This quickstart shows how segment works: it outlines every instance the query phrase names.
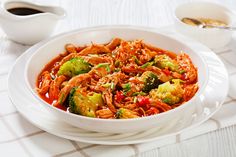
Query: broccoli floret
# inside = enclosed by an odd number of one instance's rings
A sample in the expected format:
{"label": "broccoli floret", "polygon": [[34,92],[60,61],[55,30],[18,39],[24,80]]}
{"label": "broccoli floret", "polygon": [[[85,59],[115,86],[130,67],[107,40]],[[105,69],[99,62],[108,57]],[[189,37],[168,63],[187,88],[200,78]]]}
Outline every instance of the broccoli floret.
{"label": "broccoli floret", "polygon": [[134,118],[138,118],[139,116],[135,114],[136,113],[128,109],[123,108],[119,108],[121,109],[117,110],[116,114],[116,118],[119,119],[123,119]]}
{"label": "broccoli floret", "polygon": [[102,106],[104,103],[102,96],[102,94],[98,93],[93,93],[93,95],[89,96],[88,95],[88,99],[95,105],[98,106]]}
{"label": "broccoli floret", "polygon": [[143,73],[141,77],[141,79],[144,83],[144,89],[143,87],[142,91],[147,93],[153,89],[158,87],[161,82],[158,78],[157,75],[150,71],[147,71]]}
{"label": "broccoli floret", "polygon": [[93,95],[89,96],[82,94],[80,89],[76,87],[71,90],[69,97],[69,107],[70,112],[81,115],[89,117],[96,117],[95,113],[98,107],[98,106],[102,106],[104,103],[102,97],[102,95],[97,93],[93,93]]}
{"label": "broccoli floret", "polygon": [[179,66],[176,61],[170,58],[169,56],[165,55],[159,55],[155,57],[154,61],[156,65],[156,66],[162,69],[166,68],[166,67],[170,69],[172,71],[179,72],[180,70],[179,71]]}
{"label": "broccoli floret", "polygon": [[150,96],[154,99],[160,99],[165,103],[172,105],[180,102],[183,96],[184,91],[181,86],[181,80],[179,79],[173,79],[172,82],[173,82],[172,85],[169,81],[160,85],[159,86],[157,89],[154,89],[150,91]]}
{"label": "broccoli floret", "polygon": [[65,75],[71,77],[72,77],[79,74],[86,73],[89,71],[90,71],[91,67],[90,64],[83,60],[82,58],[76,57],[77,58],[72,58],[72,59],[64,63],[60,68],[58,72],[58,75]]}
{"label": "broccoli floret", "polygon": [[124,93],[126,93],[130,91],[131,89],[131,84],[129,83],[125,83],[127,84],[123,84],[122,86]]}

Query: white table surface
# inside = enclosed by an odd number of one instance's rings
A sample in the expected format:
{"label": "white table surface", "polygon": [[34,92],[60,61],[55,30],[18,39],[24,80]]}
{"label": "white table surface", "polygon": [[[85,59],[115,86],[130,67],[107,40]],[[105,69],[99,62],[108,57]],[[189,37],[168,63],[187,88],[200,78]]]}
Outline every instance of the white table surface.
{"label": "white table surface", "polygon": [[[173,10],[179,3],[191,1],[189,0],[55,0],[51,1],[43,0],[31,0],[34,2],[38,2],[44,4],[50,4],[62,6],[67,12],[67,16],[64,20],[60,22],[54,34],[80,28],[98,25],[123,24],[145,26],[158,27],[170,25],[173,23]],[[205,134],[176,144],[170,145],[140,154],[140,156],[156,156],[160,157],[173,156],[177,156],[181,157],[188,156],[211,156],[215,157],[217,156],[221,157],[236,156],[236,126],[229,127]],[[0,29],[0,97],[1,99],[0,104],[1,108],[7,101],[6,83],[7,75],[9,69],[12,65],[17,57],[25,50],[29,47],[20,45],[10,41]],[[0,119],[4,118],[4,120],[0,122],[0,128],[4,125],[8,126],[15,125],[20,125],[27,128],[30,124],[22,118],[19,114],[15,114],[15,108],[12,106],[7,106],[0,113]],[[236,0],[212,0],[213,2],[217,2],[236,10]],[[9,124],[9,119],[16,119],[16,121],[21,121],[21,123]],[[39,130],[38,133],[41,131],[37,128],[31,127],[25,132],[34,132],[31,130]],[[4,136],[8,136],[8,132],[0,131],[0,135]],[[5,147],[4,147],[0,145],[1,154]],[[15,131],[17,135],[21,134],[21,131]],[[54,140],[54,137],[49,137],[52,135],[48,135],[50,140]],[[24,156],[19,151],[18,156]],[[25,142],[19,144],[24,146]],[[230,97],[227,101],[233,100]],[[8,145],[12,145],[10,141]],[[86,154],[82,154],[82,156],[86,156]],[[34,136],[32,133],[30,136]]]}

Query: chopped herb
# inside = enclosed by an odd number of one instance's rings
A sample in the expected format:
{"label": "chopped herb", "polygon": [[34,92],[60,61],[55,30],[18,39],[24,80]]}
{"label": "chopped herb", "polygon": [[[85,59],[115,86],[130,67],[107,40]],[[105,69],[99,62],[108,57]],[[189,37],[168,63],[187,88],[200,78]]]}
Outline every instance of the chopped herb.
{"label": "chopped herb", "polygon": [[110,66],[107,66],[106,69],[107,73],[108,72],[112,71],[110,70]]}
{"label": "chopped herb", "polygon": [[141,64],[137,57],[135,56],[133,56],[135,63],[139,65],[140,64]]}
{"label": "chopped herb", "polygon": [[114,82],[112,82],[110,88],[111,86],[112,91],[113,91],[115,87]]}
{"label": "chopped herb", "polygon": [[124,92],[128,92],[131,88],[131,87],[130,83],[126,83],[128,84],[124,84],[122,87],[124,90]]}
{"label": "chopped herb", "polygon": [[104,84],[101,86],[107,88],[111,86],[111,83],[105,83],[107,84]]}
{"label": "chopped herb", "polygon": [[142,92],[136,92],[132,94],[132,96],[136,96],[139,95],[143,96],[147,95],[147,93],[140,91]]}
{"label": "chopped herb", "polygon": [[109,83],[107,83],[100,86],[107,88],[112,88],[110,89],[114,90],[115,86],[113,82]]}
{"label": "chopped herb", "polygon": [[185,73],[185,70],[180,70],[179,73],[181,74]]}
{"label": "chopped herb", "polygon": [[140,67],[142,68],[145,68],[149,66],[152,66],[154,62],[148,62],[144,64]]}
{"label": "chopped herb", "polygon": [[134,98],[133,102],[136,103],[137,101],[137,97],[134,97]]}
{"label": "chopped herb", "polygon": [[109,64],[110,65],[109,63],[101,63],[97,65],[96,68],[100,68],[105,67],[106,71],[109,72],[111,71],[110,68]]}
{"label": "chopped herb", "polygon": [[101,63],[97,65],[96,68],[99,68],[104,67],[110,64],[108,63]]}

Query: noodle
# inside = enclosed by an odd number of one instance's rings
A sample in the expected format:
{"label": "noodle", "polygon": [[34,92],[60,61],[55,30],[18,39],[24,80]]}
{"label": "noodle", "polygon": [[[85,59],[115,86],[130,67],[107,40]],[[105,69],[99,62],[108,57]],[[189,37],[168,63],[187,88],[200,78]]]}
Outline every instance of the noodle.
{"label": "noodle", "polygon": [[76,46],[72,44],[65,45],[65,51],[60,55],[47,64],[39,75],[37,81],[37,90],[40,97],[50,104],[58,108],[83,116],[110,119],[119,119],[134,118],[153,115],[168,111],[188,101],[194,96],[198,89],[197,76],[197,69],[193,64],[189,56],[185,53],[176,54],[170,51],[159,48],[145,43],[141,40],[126,41],[119,38],[114,38],[110,43],[104,44],[93,44],[86,46]]}

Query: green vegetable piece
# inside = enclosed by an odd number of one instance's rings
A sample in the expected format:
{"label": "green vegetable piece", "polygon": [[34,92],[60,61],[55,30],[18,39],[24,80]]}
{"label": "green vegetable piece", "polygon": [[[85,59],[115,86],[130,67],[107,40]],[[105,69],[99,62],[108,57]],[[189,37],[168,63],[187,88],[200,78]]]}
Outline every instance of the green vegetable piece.
{"label": "green vegetable piece", "polygon": [[131,86],[130,83],[125,83],[127,84],[122,85],[122,87],[125,93],[126,92],[127,92],[131,90]]}
{"label": "green vegetable piece", "polygon": [[103,97],[102,99],[102,94],[98,93],[93,93],[93,95],[92,96],[88,96],[89,99],[94,105],[99,106],[103,106],[104,104]]}
{"label": "green vegetable piece", "polygon": [[156,76],[153,72],[149,71],[147,71],[143,73],[141,77],[141,79],[144,83],[144,89],[143,87],[142,91],[147,93],[153,89],[158,87],[161,83],[162,82],[158,79],[157,74]]}
{"label": "green vegetable piece", "polygon": [[179,73],[181,74],[185,73],[185,70],[180,70]]}
{"label": "green vegetable piece", "polygon": [[100,68],[105,67],[106,71],[109,72],[111,71],[110,66],[110,64],[108,63],[102,63],[98,64],[95,68]]}
{"label": "green vegetable piece", "polygon": [[181,84],[182,80],[178,79],[173,79],[172,82],[174,83],[170,83],[169,81],[160,85],[159,86],[157,89],[154,89],[150,91],[150,94],[151,98],[156,99],[160,99],[165,103],[172,105],[180,102],[183,97],[184,90],[182,89]]}
{"label": "green vegetable piece", "polygon": [[171,99],[167,97],[168,98],[164,98],[162,101],[167,104],[171,104],[172,99],[171,101]]}
{"label": "green vegetable piece", "polygon": [[105,83],[107,84],[103,84],[102,87],[109,88],[107,87],[111,87],[111,83]]}
{"label": "green vegetable piece", "polygon": [[115,87],[115,86],[114,82],[110,82],[112,83],[107,83],[100,86],[107,88],[111,88],[112,90],[113,91]]}
{"label": "green vegetable piece", "polygon": [[70,92],[69,98],[69,102],[70,112],[81,115],[89,117],[96,117],[95,112],[97,110],[98,106],[100,106],[104,105],[103,98],[102,100],[102,95],[97,93],[93,93],[93,95],[89,96],[83,95],[78,87],[74,87]]}
{"label": "green vegetable piece", "polygon": [[60,75],[65,75],[70,77],[74,77],[73,76],[89,72],[91,68],[90,64],[83,60],[82,58],[76,57],[77,58],[72,58],[72,59],[64,63],[60,68],[57,74]]}
{"label": "green vegetable piece", "polygon": [[115,88],[115,86],[114,82],[111,82],[111,86],[112,92]]}
{"label": "green vegetable piece", "polygon": [[131,95],[134,96],[138,96],[138,95],[142,96],[146,96],[148,94],[142,91],[140,92],[136,92]]}
{"label": "green vegetable piece", "polygon": [[121,109],[117,110],[116,114],[116,118],[119,119],[124,119],[133,118],[137,118],[140,117],[136,115],[135,112],[132,111],[128,109],[123,108],[119,108]]}
{"label": "green vegetable piece", "polygon": [[180,70],[179,71],[179,66],[176,61],[170,58],[169,56],[165,55],[159,55],[155,57],[154,61],[157,66],[158,67],[162,69],[167,67],[168,68],[172,71],[179,72]]}
{"label": "green vegetable piece", "polygon": [[153,62],[148,62],[144,64],[140,67],[143,68],[148,68],[146,67],[151,66],[155,63]]}
{"label": "green vegetable piece", "polygon": [[136,56],[133,56],[135,63],[139,65],[140,63],[141,65],[141,63]]}

